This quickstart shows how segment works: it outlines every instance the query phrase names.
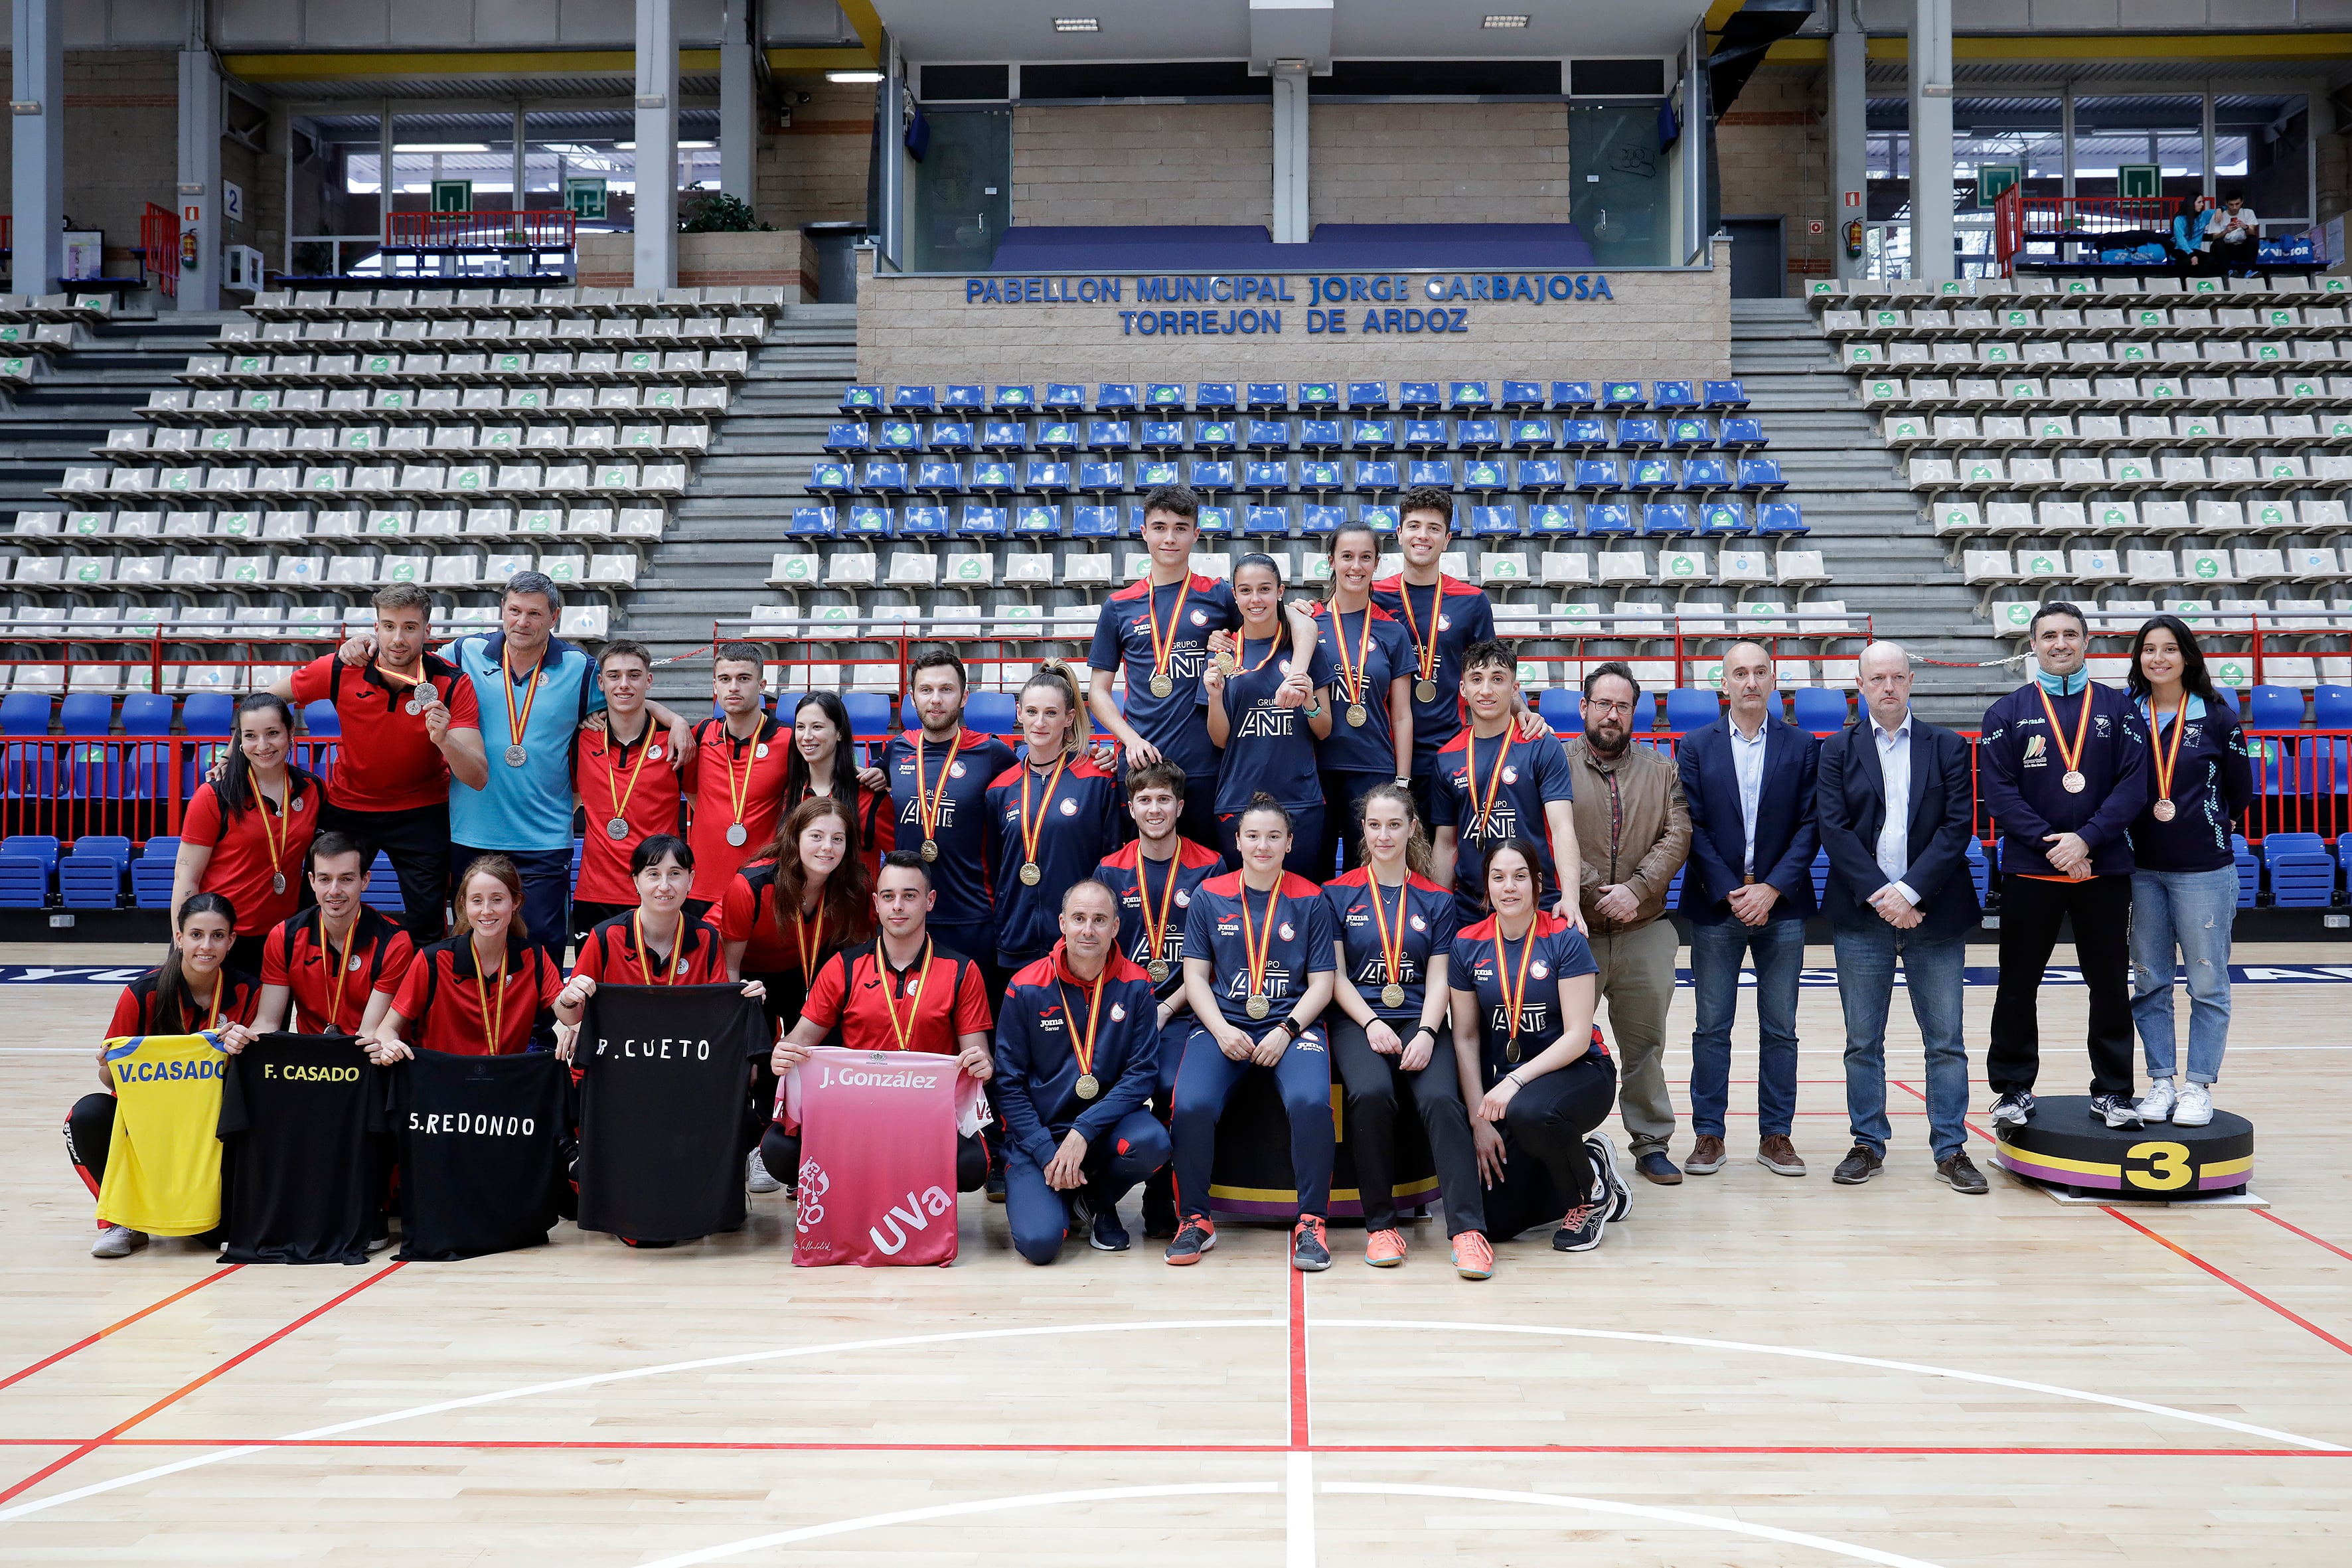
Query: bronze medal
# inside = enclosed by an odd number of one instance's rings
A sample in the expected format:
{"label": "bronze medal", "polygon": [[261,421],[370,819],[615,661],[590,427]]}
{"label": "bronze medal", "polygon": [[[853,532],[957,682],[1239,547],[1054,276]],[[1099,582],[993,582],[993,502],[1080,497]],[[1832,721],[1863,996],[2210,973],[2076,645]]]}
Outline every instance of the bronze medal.
{"label": "bronze medal", "polygon": [[1516,1064],[1520,1060],[1521,1051],[1517,1040],[1514,1037],[1506,1043],[1505,1058],[1507,1062]]}
{"label": "bronze medal", "polygon": [[922,858],[927,862],[937,861],[940,852],[936,839],[926,838],[921,844],[920,852]]}
{"label": "bronze medal", "polygon": [[2070,770],[2063,775],[2061,782],[2063,789],[2071,794],[2082,794],[2087,785],[2084,774],[2077,770]]}
{"label": "bronze medal", "polygon": [[1019,878],[1024,884],[1034,887],[1042,881],[1042,868],[1036,861],[1029,861],[1024,863],[1019,871]]}
{"label": "bronze medal", "polygon": [[1368,721],[1369,714],[1367,707],[1361,703],[1354,703],[1349,706],[1346,714],[1348,723],[1353,727],[1361,727]]}
{"label": "bronze medal", "polygon": [[1076,1092],[1080,1099],[1089,1100],[1095,1099],[1100,1091],[1098,1080],[1090,1072],[1082,1074],[1077,1079],[1075,1086]]}
{"label": "bronze medal", "polygon": [[629,825],[624,817],[616,816],[609,819],[604,828],[609,837],[616,841],[625,840],[629,834]]}
{"label": "bronze medal", "polygon": [[1164,699],[1171,695],[1173,690],[1173,682],[1171,678],[1164,673],[1157,673],[1150,678],[1150,689],[1152,697]]}
{"label": "bronze medal", "polygon": [[1150,980],[1155,985],[1165,982],[1171,973],[1169,964],[1163,958],[1153,958],[1147,966],[1147,973]]}
{"label": "bronze medal", "polygon": [[1391,983],[1385,986],[1381,993],[1381,1002],[1384,1006],[1393,1009],[1402,1007],[1406,1000],[1406,990],[1402,984]]}
{"label": "bronze medal", "polygon": [[1439,692],[1436,684],[1433,680],[1424,678],[1416,683],[1414,693],[1416,700],[1424,704],[1434,702]]}
{"label": "bronze medal", "polygon": [[2169,822],[2175,817],[2177,810],[2175,803],[2169,799],[2158,799],[2152,807],[2152,814],[2158,822]]}
{"label": "bronze medal", "polygon": [[1254,1020],[1261,1020],[1266,1017],[1270,1011],[1270,1001],[1265,994],[1250,994],[1244,1006],[1248,1016]]}

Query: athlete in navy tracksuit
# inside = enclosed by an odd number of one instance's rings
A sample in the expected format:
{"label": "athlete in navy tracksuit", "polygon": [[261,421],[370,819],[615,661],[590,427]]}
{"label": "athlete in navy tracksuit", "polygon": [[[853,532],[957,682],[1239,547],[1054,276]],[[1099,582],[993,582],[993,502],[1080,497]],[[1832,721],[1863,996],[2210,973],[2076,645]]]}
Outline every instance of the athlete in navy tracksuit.
{"label": "athlete in navy tracksuit", "polygon": [[1014,753],[1002,740],[962,728],[962,668],[952,655],[926,654],[915,668],[916,700],[924,726],[892,738],[880,763],[889,780],[898,847],[921,851],[926,844],[937,845],[938,854],[924,856],[938,899],[928,927],[941,946],[972,956],[987,967],[995,963],[998,947],[992,896],[984,853],[989,785],[1014,765]]}
{"label": "athlete in navy tracksuit", "polygon": [[[1118,778],[1077,752],[1060,768],[1039,766],[1035,756],[1003,772],[988,787],[984,847],[988,880],[993,889],[999,962],[1007,971],[1016,971],[1047,953],[1057,940],[1061,895],[1076,882],[1092,876],[1100,860],[1121,842]],[[1039,876],[1034,883],[1020,874],[1034,847]],[[1025,822],[1024,778],[1027,779]]]}
{"label": "athlete in navy tracksuit", "polygon": [[1048,955],[1019,971],[1001,1004],[995,1047],[997,1106],[1004,1121],[1008,1223],[1016,1250],[1035,1265],[1055,1261],[1072,1219],[1087,1226],[1097,1250],[1125,1250],[1129,1243],[1116,1209],[1128,1191],[1169,1160],[1171,1140],[1146,1103],[1157,1084],[1156,1002],[1147,975],[1116,950],[1116,906],[1098,884],[1080,883],[1068,892],[1064,938]]}

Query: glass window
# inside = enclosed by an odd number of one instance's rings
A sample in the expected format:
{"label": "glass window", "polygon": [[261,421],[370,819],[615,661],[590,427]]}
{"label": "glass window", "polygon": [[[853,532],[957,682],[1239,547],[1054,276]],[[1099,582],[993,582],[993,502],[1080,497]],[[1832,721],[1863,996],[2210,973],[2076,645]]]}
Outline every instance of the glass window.
{"label": "glass window", "polygon": [[2160,165],[2161,194],[2191,201],[2204,190],[2205,166],[2202,94],[2152,97],[2078,97],[2075,105],[2075,189],[2078,196],[2118,196],[2118,169],[2124,165]]}
{"label": "glass window", "polygon": [[1569,135],[1571,163],[1570,216],[1591,248],[1597,266],[1669,266],[1674,221],[1670,154],[1660,148],[1658,100],[1569,104]]}
{"label": "glass window", "polygon": [[2263,223],[2265,236],[2280,235],[2279,224],[2308,225],[2312,220],[2308,105],[2304,95],[2219,96],[2215,100],[2215,173],[2217,195],[2238,190]]}
{"label": "glass window", "polygon": [[1011,178],[1011,110],[1003,109],[951,110],[926,108],[929,139],[921,161],[908,161],[906,200],[910,271],[969,271],[989,266],[1009,221]]}

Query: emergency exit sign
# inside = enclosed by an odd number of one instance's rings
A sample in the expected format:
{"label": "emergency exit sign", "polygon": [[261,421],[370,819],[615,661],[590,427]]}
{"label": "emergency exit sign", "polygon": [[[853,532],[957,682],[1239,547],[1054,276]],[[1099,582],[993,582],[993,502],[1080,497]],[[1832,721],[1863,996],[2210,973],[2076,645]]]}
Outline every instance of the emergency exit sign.
{"label": "emergency exit sign", "polygon": [[2021,179],[2021,166],[2017,164],[1979,164],[1977,170],[1977,205],[1981,208],[1990,208],[2000,197],[2018,185]]}
{"label": "emergency exit sign", "polygon": [[2161,195],[2162,170],[2159,164],[2125,164],[2118,167],[2118,194],[2125,197],[2154,198]]}

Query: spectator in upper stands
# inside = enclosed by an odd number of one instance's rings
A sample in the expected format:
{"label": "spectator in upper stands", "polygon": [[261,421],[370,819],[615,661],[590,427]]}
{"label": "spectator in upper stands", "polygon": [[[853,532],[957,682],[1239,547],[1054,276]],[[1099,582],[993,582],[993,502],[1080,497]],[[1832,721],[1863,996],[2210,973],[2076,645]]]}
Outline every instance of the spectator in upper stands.
{"label": "spectator in upper stands", "polygon": [[572,902],[573,935],[583,936],[600,923],[637,907],[635,880],[631,871],[635,848],[652,837],[679,833],[681,805],[677,776],[671,768],[665,736],[646,709],[652,668],[651,651],[640,641],[619,639],[607,644],[597,658],[598,680],[606,703],[603,725],[584,724],[575,735],[572,759],[572,781],[587,821]]}
{"label": "spectator in upper stands", "polygon": [[911,664],[910,691],[919,725],[890,740],[881,762],[890,795],[895,843],[917,851],[929,867],[937,898],[929,927],[945,946],[975,956],[986,969],[995,963],[997,950],[992,891],[983,862],[987,788],[1016,762],[1012,748],[996,736],[970,731],[963,724],[969,678],[961,658],[942,644],[919,647]]}
{"label": "spectator in upper stands", "polygon": [[431,598],[418,584],[388,584],[373,595],[375,662],[358,668],[331,654],[315,659],[270,689],[296,702],[331,701],[344,739],[327,781],[320,827],[350,837],[370,866],[380,849],[387,856],[401,885],[406,929],[415,942],[436,941],[443,931],[450,868],[449,782],[453,776],[478,791],[488,781],[475,689],[454,665],[427,651]]}
{"label": "spectator in upper stands", "polygon": [[815,795],[839,799],[849,810],[854,827],[852,851],[865,865],[869,879],[877,876],[882,860],[895,847],[895,823],[889,783],[881,769],[859,765],[852,724],[843,700],[832,690],[804,693],[793,712],[782,799],[787,811]]}
{"label": "spectator in upper stands", "polygon": [[[2210,1086],[2218,1080],[2231,1017],[2230,952],[2240,885],[2231,837],[2253,796],[2250,757],[2235,712],[2216,692],[2194,632],[2177,616],[2160,614],[2145,624],[2136,636],[2127,679],[2150,740],[2150,800],[2128,830],[2134,857],[2130,932],[2134,983],[2132,1010],[2152,1084],[2136,1109],[2142,1121],[2204,1127],[2212,1118]],[[2189,1060],[2186,1078],[2175,1088],[2176,1042],[2173,998],[2176,952],[2185,966],[2189,1001]]]}
{"label": "spectator in upper stands", "polygon": [[1742,959],[1753,955],[1759,1041],[1758,1163],[1779,1174],[1800,1177],[1807,1171],[1790,1137],[1797,1096],[1798,1045],[1795,1018],[1806,919],[1815,909],[1811,868],[1818,847],[1816,778],[1819,741],[1779,717],[1771,656],[1757,642],[1734,643],[1723,658],[1722,684],[1730,700],[1727,715],[1683,737],[1676,761],[1694,836],[1679,907],[1692,921],[1691,959],[1696,999],[1691,1097],[1695,1143],[1685,1168],[1693,1174],[1715,1173],[1724,1164],[1731,1043]]}
{"label": "spectator in upper stands", "polygon": [[[1460,692],[1464,655],[1472,645],[1496,637],[1492,607],[1482,589],[1443,574],[1443,555],[1449,540],[1454,502],[1448,489],[1420,486],[1406,492],[1401,509],[1398,541],[1403,560],[1400,574],[1371,584],[1371,603],[1404,626],[1413,645],[1406,673],[1412,677],[1412,786],[1422,820],[1436,824],[1432,787],[1439,753],[1456,737],[1465,722]],[[1523,732],[1529,737],[1549,733],[1549,725],[1515,697],[1513,707]]]}
{"label": "spectator in upper stands", "polygon": [[[547,574],[530,570],[509,578],[502,599],[500,631],[458,637],[444,652],[472,683],[478,710],[490,713],[486,751],[497,753],[479,786],[456,776],[450,791],[450,857],[460,865],[494,854],[512,862],[523,889],[520,923],[527,942],[557,958],[568,937],[572,844],[572,742],[583,720],[604,708],[591,660],[583,649],[551,635],[561,612],[561,594]],[[666,707],[648,700],[646,709],[667,729],[672,759],[681,769],[691,763],[695,743],[690,726]],[[366,632],[345,642],[339,657],[349,665],[369,664],[377,654],[377,637]]]}
{"label": "spectator in upper stands", "polygon": [[2209,213],[2204,234],[2214,268],[2225,276],[2234,274],[2255,276],[2261,225],[2256,214],[2245,205],[2242,193],[2232,190],[2223,194],[2221,208]]}
{"label": "spectator in upper stands", "polygon": [[1926,1096],[1930,1149],[1937,1178],[1962,1194],[1983,1194],[1989,1185],[1965,1152],[1968,1078],[1963,1016],[1965,940],[1979,922],[1979,906],[1966,854],[1974,831],[1975,795],[1968,744],[1960,735],[1912,714],[1910,656],[1897,644],[1880,642],[1866,647],[1858,662],[1865,714],[1821,745],[1816,795],[1821,842],[1831,861],[1825,901],[1833,933],[1846,1037],[1844,1072],[1853,1146],[1832,1174],[1838,1184],[1861,1184],[1881,1170],[1891,1133],[1885,1109],[1885,1029],[1898,955],[1926,1054]]}
{"label": "spectator in upper stands", "polygon": [[2041,605],[2028,626],[2035,665],[2030,682],[1993,703],[1981,722],[1979,761],[1983,803],[2000,827],[2002,887],[1999,982],[1985,1061],[1996,1127],[2023,1125],[2032,1114],[2039,1066],[2038,993],[2063,921],[2071,916],[2079,971],[2088,993],[2087,1042],[2092,1068],[2091,1112],[2116,1129],[2141,1126],[2135,1104],[2127,947],[2134,858],[2126,831],[2147,803],[2147,728],[2126,694],[2090,680],[2085,671],[2086,622],[2074,604],[2054,599]]}
{"label": "spectator in upper stands", "polygon": [[2168,230],[2167,247],[2184,278],[2204,268],[2205,260],[2205,231],[2213,203],[2210,197],[2200,194],[2195,198],[2192,205],[2175,215]]}
{"label": "spectator in upper stands", "polygon": [[1674,760],[1654,747],[1634,744],[1632,733],[1640,690],[1630,666],[1611,660],[1594,667],[1585,678],[1581,708],[1584,731],[1566,743],[1580,863],[1580,900],[1597,970],[1596,982],[1622,1060],[1619,1109],[1639,1173],[1656,1184],[1679,1184],[1684,1177],[1668,1154],[1676,1119],[1663,1071],[1663,1031],[1675,987],[1679,937],[1671,921],[1662,919],[1673,879],[1687,859],[1691,842],[1690,816]]}
{"label": "spectator in upper stands", "polygon": [[199,784],[185,810],[174,867],[171,907],[178,910],[197,891],[224,894],[238,912],[236,947],[229,956],[230,970],[251,976],[260,973],[265,942],[273,928],[293,914],[300,900],[298,879],[320,821],[323,792],[317,777],[291,763],[294,718],[284,699],[265,691],[246,697],[236,711],[236,740],[216,778]]}
{"label": "spectator in upper stands", "polygon": [[[1108,679],[1091,680],[1087,700],[1094,719],[1127,748],[1126,766],[1138,767],[1164,759],[1182,768],[1188,780],[1181,835],[1197,843],[1217,842],[1215,810],[1220,755],[1208,732],[1201,690],[1211,635],[1240,625],[1230,582],[1193,571],[1192,556],[1199,537],[1199,499],[1188,486],[1156,487],[1145,498],[1141,535],[1151,562],[1146,577],[1111,595],[1101,608],[1088,657],[1089,667],[1107,675],[1124,670],[1127,694],[1123,711]],[[1303,606],[1293,606],[1289,618],[1293,655],[1303,661],[1315,644],[1313,621]],[[1303,704],[1303,694],[1286,692],[1285,706]]]}

